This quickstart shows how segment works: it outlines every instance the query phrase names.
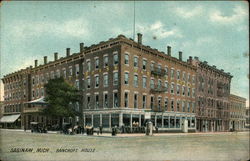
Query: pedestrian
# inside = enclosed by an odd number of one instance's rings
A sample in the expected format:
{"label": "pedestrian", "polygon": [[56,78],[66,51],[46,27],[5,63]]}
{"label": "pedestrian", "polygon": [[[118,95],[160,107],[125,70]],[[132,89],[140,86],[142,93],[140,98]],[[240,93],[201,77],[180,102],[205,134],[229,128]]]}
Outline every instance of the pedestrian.
{"label": "pedestrian", "polygon": [[100,134],[102,135],[102,132],[103,128],[101,124],[99,127]]}

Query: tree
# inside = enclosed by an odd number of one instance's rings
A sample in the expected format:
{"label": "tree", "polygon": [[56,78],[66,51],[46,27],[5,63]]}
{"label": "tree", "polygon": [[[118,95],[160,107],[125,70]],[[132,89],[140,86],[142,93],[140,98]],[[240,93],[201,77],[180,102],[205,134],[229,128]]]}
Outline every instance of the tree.
{"label": "tree", "polygon": [[75,118],[75,116],[80,116],[80,114],[79,109],[75,108],[77,104],[80,100],[80,95],[78,90],[67,82],[66,82],[62,77],[49,80],[47,84],[45,84],[45,89],[46,93],[45,100],[48,104],[48,108],[43,109],[43,114],[47,116],[58,117],[60,118],[60,125],[62,128],[62,118],[65,117],[70,117]]}

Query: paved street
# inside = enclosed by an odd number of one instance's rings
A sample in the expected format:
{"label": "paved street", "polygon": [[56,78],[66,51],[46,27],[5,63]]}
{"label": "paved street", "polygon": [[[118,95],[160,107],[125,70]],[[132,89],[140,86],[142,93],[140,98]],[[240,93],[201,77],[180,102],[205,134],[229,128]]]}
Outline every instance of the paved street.
{"label": "paved street", "polygon": [[110,134],[104,134],[101,136],[66,135],[60,134],[42,134],[19,131],[4,130],[0,130],[1,138],[1,159],[4,160],[238,160],[249,160],[249,132],[227,133],[213,133],[203,134],[199,133],[189,134],[156,134],[153,136],[145,136],[140,134],[128,135],[119,135],[115,137],[111,137]]}

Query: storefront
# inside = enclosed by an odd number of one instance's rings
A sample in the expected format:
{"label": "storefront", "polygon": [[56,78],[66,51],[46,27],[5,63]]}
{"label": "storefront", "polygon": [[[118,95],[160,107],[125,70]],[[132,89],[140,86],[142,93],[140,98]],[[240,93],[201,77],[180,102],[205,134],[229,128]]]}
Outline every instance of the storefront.
{"label": "storefront", "polygon": [[0,120],[1,127],[4,128],[20,129],[21,127],[21,114],[14,114],[12,115],[7,115],[3,116]]}
{"label": "storefront", "polygon": [[[195,114],[188,113],[174,112],[153,112],[142,110],[136,109],[138,110],[130,109],[104,109],[102,110],[94,110],[84,111],[83,118],[83,124],[84,126],[89,125],[93,126],[94,128],[98,128],[99,126],[103,126],[103,131],[111,131],[111,128],[115,126],[120,127],[129,128],[133,133],[133,129],[136,127],[142,128],[146,126],[146,122],[150,120],[153,124],[153,126],[157,128],[160,132],[181,132],[184,120],[188,120],[188,130],[194,132],[195,132],[196,126],[196,121]],[[147,119],[146,120],[145,115],[147,115]]]}

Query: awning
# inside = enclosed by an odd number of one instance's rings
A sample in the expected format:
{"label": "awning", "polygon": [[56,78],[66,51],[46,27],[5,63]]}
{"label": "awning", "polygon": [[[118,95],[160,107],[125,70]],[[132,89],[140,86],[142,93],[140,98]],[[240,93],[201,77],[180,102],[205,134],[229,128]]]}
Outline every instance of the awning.
{"label": "awning", "polygon": [[16,121],[20,116],[20,114],[15,114],[17,115],[13,115],[3,116],[0,120],[1,123],[12,123]]}
{"label": "awning", "polygon": [[45,99],[44,101],[44,97],[40,97],[42,98],[39,98],[35,100],[27,102],[27,104],[46,104]]}

